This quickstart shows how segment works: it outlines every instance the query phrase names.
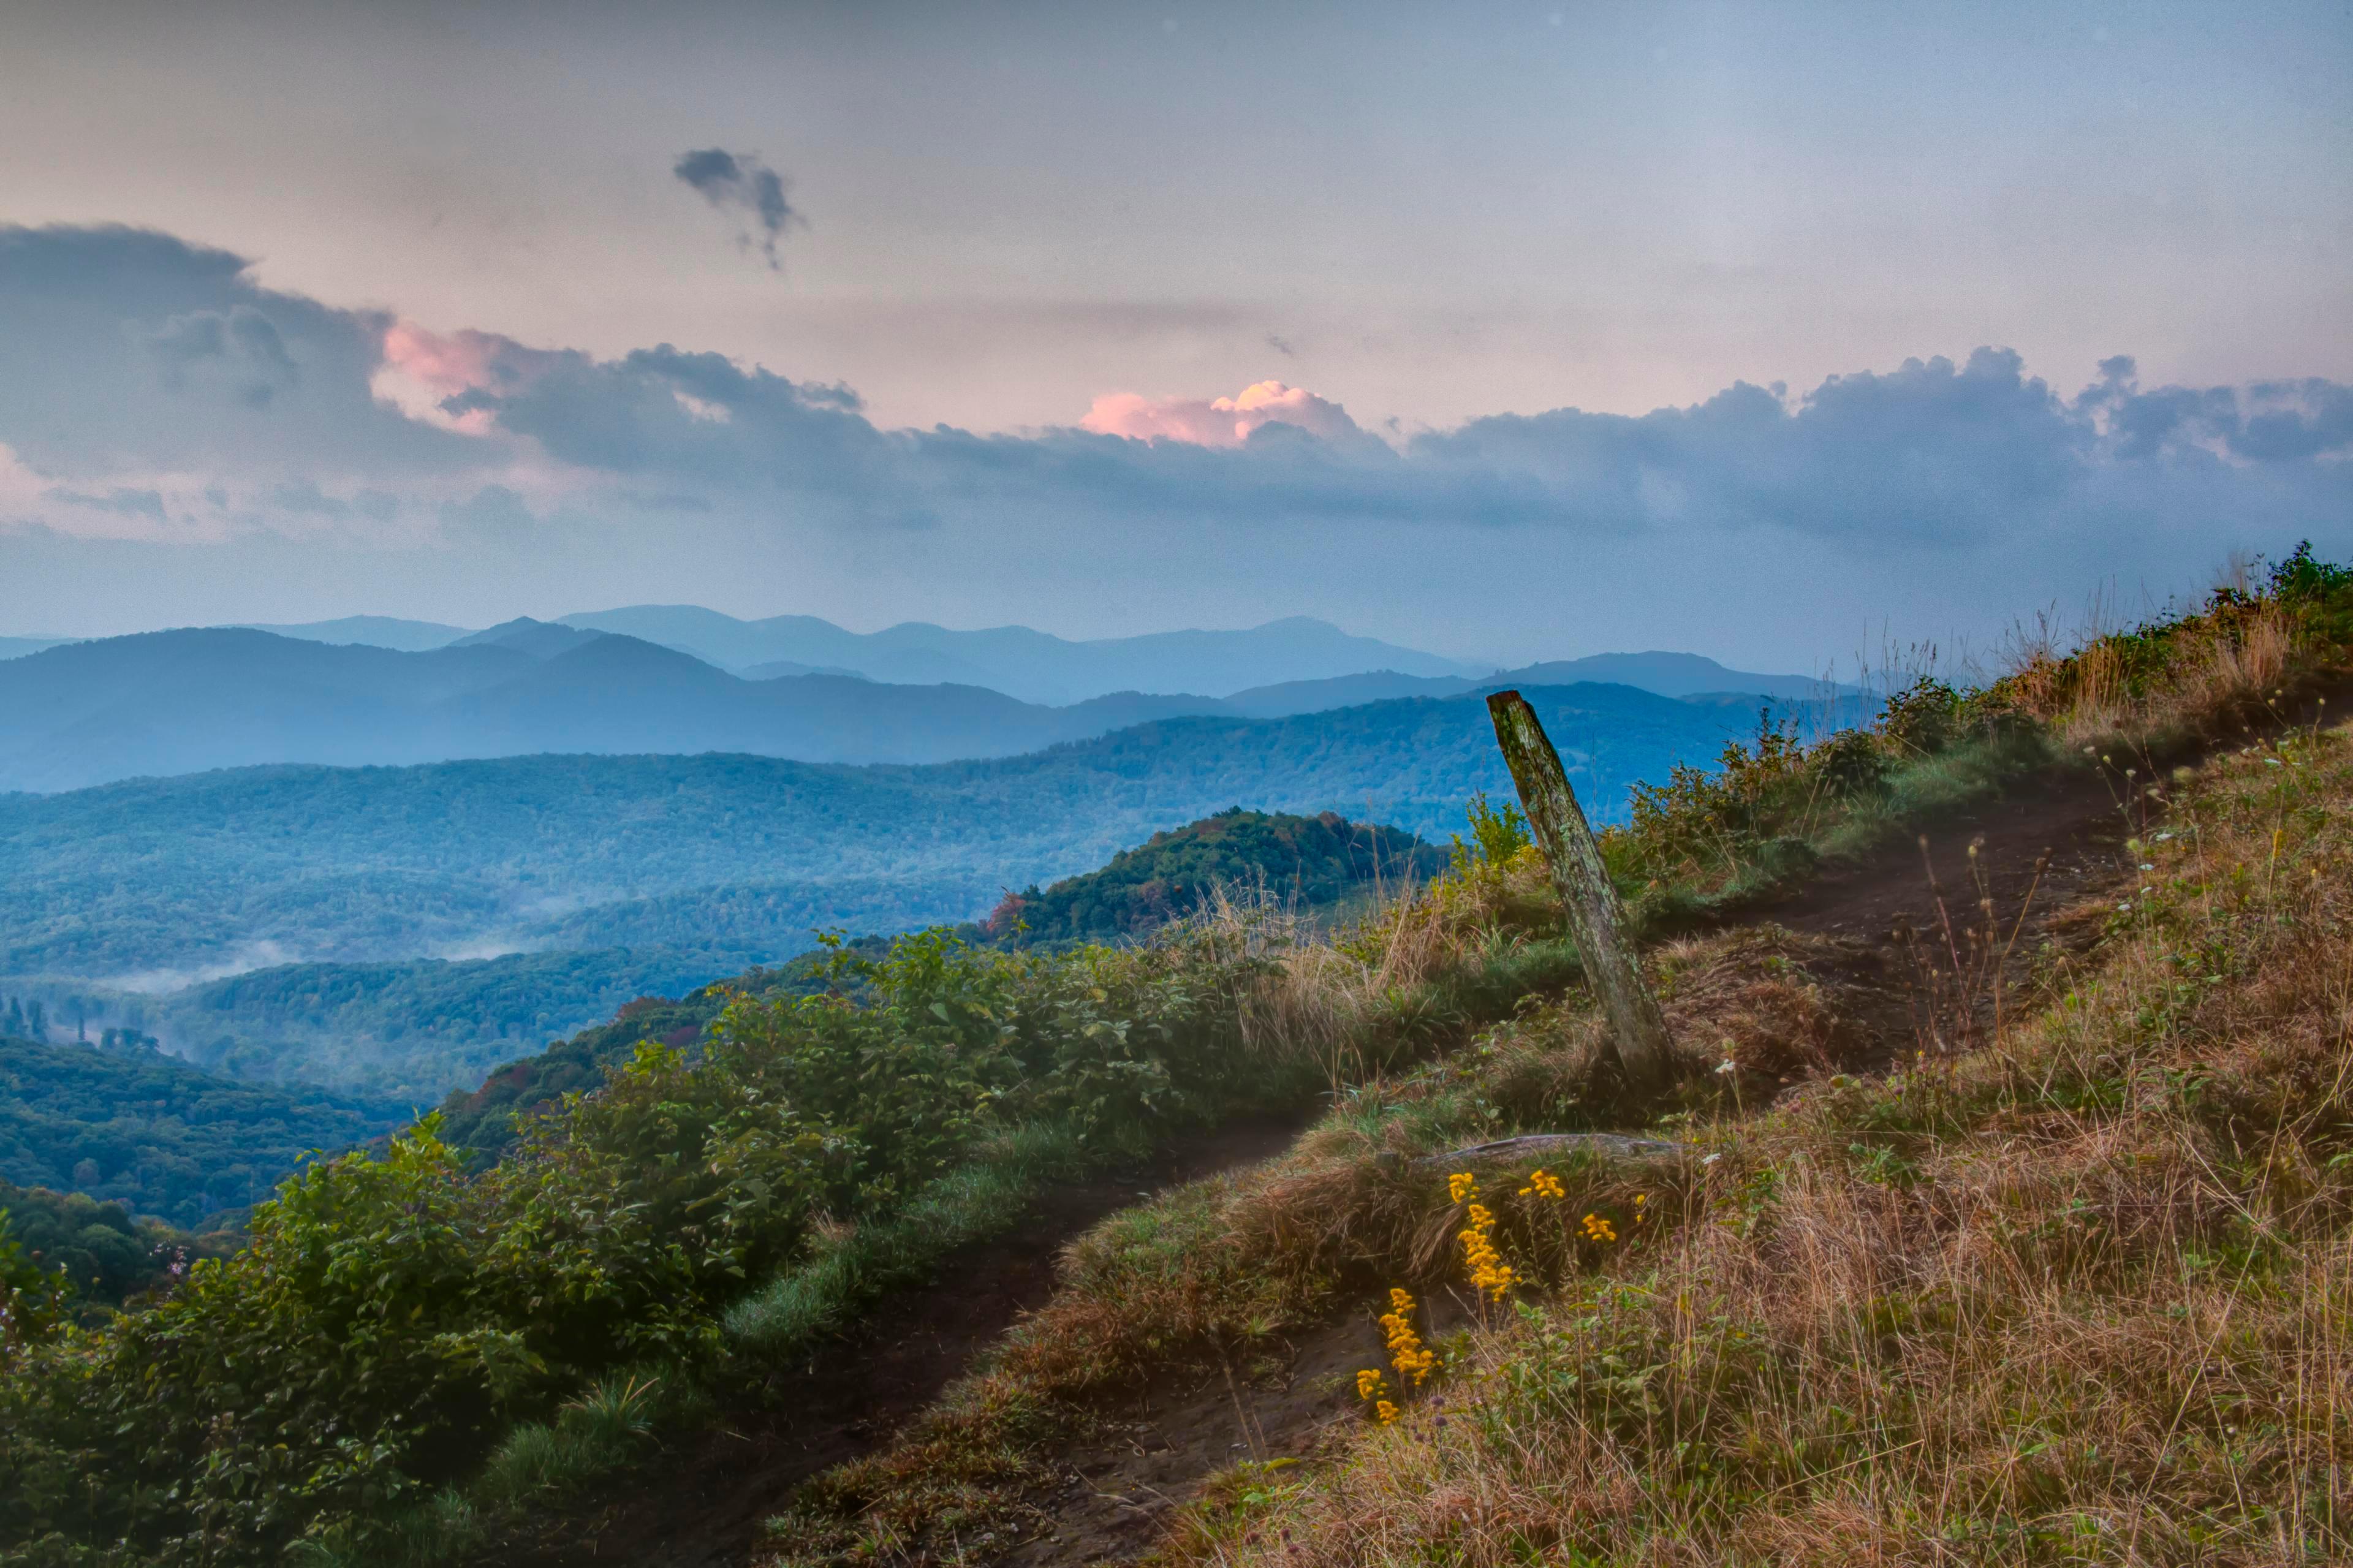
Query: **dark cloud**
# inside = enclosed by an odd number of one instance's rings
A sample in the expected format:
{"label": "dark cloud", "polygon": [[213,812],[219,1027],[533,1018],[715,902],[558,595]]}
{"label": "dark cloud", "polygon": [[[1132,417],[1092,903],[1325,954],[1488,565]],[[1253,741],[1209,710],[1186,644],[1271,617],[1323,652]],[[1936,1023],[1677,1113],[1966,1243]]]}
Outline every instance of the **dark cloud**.
{"label": "dark cloud", "polygon": [[747,247],[756,245],[772,270],[782,270],[777,245],[789,226],[802,218],[788,204],[783,177],[751,153],[738,154],[716,147],[686,153],[675,163],[672,173],[722,212],[739,214],[752,226],[741,237]]}
{"label": "dark cloud", "polygon": [[275,324],[267,314],[250,305],[239,304],[227,310],[199,310],[172,317],[154,329],[132,328],[132,333],[160,365],[164,384],[175,391],[185,390],[195,377],[216,372],[240,402],[252,408],[267,408],[282,386],[290,386],[300,377],[297,366]]}
{"label": "dark cloud", "polygon": [[391,318],[380,312],[339,310],[255,283],[242,257],[151,232],[120,227],[0,227],[0,442],[43,475],[87,489],[128,467],[180,471],[274,468],[273,479],[318,469],[411,476],[465,460],[469,443],[380,404],[371,387]]}

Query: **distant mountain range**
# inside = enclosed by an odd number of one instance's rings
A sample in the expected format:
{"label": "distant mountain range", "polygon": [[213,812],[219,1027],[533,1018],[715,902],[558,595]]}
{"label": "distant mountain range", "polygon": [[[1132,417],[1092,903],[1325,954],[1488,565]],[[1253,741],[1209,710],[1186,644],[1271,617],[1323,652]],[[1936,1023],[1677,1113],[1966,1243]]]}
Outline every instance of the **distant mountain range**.
{"label": "distant mountain range", "polygon": [[[291,1034],[322,997],[396,990],[420,999],[491,988],[513,1005],[423,1005],[402,1039],[394,1013],[346,1046],[379,1059],[321,1051],[310,1069],[344,1086],[437,1092],[543,1023],[535,995],[578,994],[604,1006],[620,976],[664,988],[698,972],[715,977],[805,949],[812,928],[884,932],[985,914],[1006,892],[1099,868],[1115,851],[1233,805],[1390,824],[1443,843],[1473,791],[1511,791],[1483,703],[1474,696],[1398,700],[1275,719],[1176,717],[1019,756],[921,766],[841,766],[747,756],[527,756],[400,768],[263,767],[133,781],[56,795],[0,795],[0,874],[10,892],[0,923],[0,980],[58,992],[147,994],[155,1005],[142,1026],[184,1048],[257,1072],[241,1024],[203,1015],[260,996]],[[1659,779],[1677,762],[1704,763],[1753,721],[1741,709],[1661,698],[1624,687],[1527,688],[1595,818],[1622,821],[1630,783]],[[217,987],[221,976],[284,965],[413,963],[438,956],[470,961],[399,977],[380,971],[293,974]],[[500,1020],[496,1029],[452,1030],[473,1013]],[[552,963],[479,960],[521,950]],[[604,953],[586,968],[559,955]]]}
{"label": "distant mountain range", "polygon": [[[250,628],[188,629],[68,644],[0,663],[0,790],[62,791],[122,779],[263,764],[396,765],[546,752],[603,754],[739,752],[813,762],[920,763],[1014,755],[1178,716],[1272,719],[1407,697],[1448,698],[1501,684],[1575,685],[1603,672],[1621,682],[1694,694],[1747,687],[1739,705],[1797,694],[1802,682],[1732,671],[1691,655],[1613,655],[1474,678],[1382,670],[1245,688],[1224,697],[1124,690],[1058,707],[1028,702],[983,685],[897,683],[832,672],[738,677],[689,654],[627,634],[523,618],[410,653],[360,642],[329,642]],[[1361,643],[1324,626],[1291,647],[1294,668],[1316,637]],[[1197,668],[1235,657],[1229,647],[1185,656]],[[1062,648],[1118,648],[1164,640],[1085,646],[1039,638]],[[343,622],[341,632],[377,630],[376,623]],[[1196,638],[1248,637],[1258,634],[1171,634]]]}
{"label": "distant mountain range", "polygon": [[988,688],[1034,703],[1063,705],[1121,691],[1219,697],[1271,681],[1324,678],[1381,668],[1423,677],[1487,673],[1476,666],[1345,633],[1322,621],[1297,616],[1242,631],[1180,631],[1076,642],[1017,626],[961,632],[923,623],[906,623],[871,634],[851,633],[817,617],[790,616],[747,622],[694,606],[638,606],[562,617],[568,626],[627,635],[687,651],[712,663],[755,677],[830,668],[855,671],[875,680],[904,684],[964,684]]}
{"label": "distant mountain range", "polygon": [[241,627],[286,637],[333,645],[363,645],[408,652],[430,651],[469,637],[467,628],[436,623],[372,616],[358,616],[297,625],[247,624]]}
{"label": "distant mountain range", "polygon": [[[964,632],[912,622],[871,634],[854,633],[815,616],[790,616],[747,621],[699,607],[640,605],[558,617],[560,626],[624,635],[680,651],[750,679],[810,674],[857,676],[885,683],[977,685],[1034,704],[1061,706],[1118,692],[1225,697],[1265,687],[1377,675],[1390,679],[1345,697],[1350,701],[1450,692],[1412,681],[1492,679],[1493,668],[1350,635],[1319,620],[1294,617],[1238,631],[1182,631],[1077,642],[1017,626]],[[1725,690],[1797,700],[1815,699],[1830,689],[1820,679],[1733,670],[1693,654],[1607,654],[1539,666],[1547,679],[1609,681],[1672,696]],[[423,652],[485,640],[501,641],[520,621],[480,631],[438,623],[362,615],[304,624],[245,624],[241,627],[312,642]],[[0,637],[0,661],[79,638]]]}

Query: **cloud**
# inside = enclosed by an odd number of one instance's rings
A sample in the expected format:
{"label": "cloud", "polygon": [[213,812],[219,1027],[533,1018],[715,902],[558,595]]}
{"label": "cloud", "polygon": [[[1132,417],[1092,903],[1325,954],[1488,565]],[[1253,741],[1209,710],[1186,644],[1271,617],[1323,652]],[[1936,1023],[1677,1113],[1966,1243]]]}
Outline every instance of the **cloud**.
{"label": "cloud", "polygon": [[[2146,386],[2126,355],[2069,395],[2000,347],[1828,378],[1807,390],[1738,383],[1697,404],[1630,415],[1557,407],[1380,440],[1331,396],[1270,380],[1225,396],[1099,396],[1076,425],[1016,434],[879,427],[853,389],[706,351],[659,343],[609,356],[316,301],[258,285],[241,257],[136,230],[0,228],[0,550],[38,528],[59,539],[149,540],[188,553],[262,535],[361,550],[430,549],[583,579],[584,561],[631,563],[606,597],[670,572],[700,583],[740,581],[748,563],[859,562],[849,584],[899,583],[894,594],[1000,592],[1011,606],[1050,577],[1084,604],[1134,593],[1148,559],[1151,594],[1265,596],[1278,614],[1344,580],[1365,604],[1448,563],[1483,563],[1516,594],[1638,558],[1672,577],[1720,562],[1739,584],[1788,563],[1813,562],[1827,597],[1873,573],[1939,586],[1993,561],[2011,605],[2092,573],[2218,555],[2232,546],[2353,548],[2353,389],[2330,380],[2283,378],[2234,386]],[[1734,622],[1767,614],[1736,587],[1720,610]]]}
{"label": "cloud", "polygon": [[1252,384],[1235,395],[1206,400],[1174,398],[1151,399],[1129,392],[1099,395],[1079,426],[1090,432],[1144,440],[1176,440],[1207,447],[1232,447],[1243,444],[1261,427],[1277,422],[1329,440],[1356,436],[1362,432],[1341,405],[1304,390],[1270,380]]}
{"label": "cloud", "polygon": [[749,227],[739,237],[747,248],[756,244],[772,270],[782,270],[777,244],[789,225],[804,219],[788,203],[783,177],[754,156],[712,148],[684,153],[672,167],[674,175],[703,196],[713,207],[724,213],[740,213],[757,231],[756,237]]}
{"label": "cloud", "polygon": [[87,494],[61,488],[47,491],[47,498],[68,505],[118,516],[148,518],[157,522],[164,521],[166,516],[164,499],[159,491],[118,487],[102,495]]}
{"label": "cloud", "polygon": [[266,407],[280,389],[299,380],[299,370],[279,331],[269,316],[250,305],[239,304],[225,311],[207,310],[171,317],[156,329],[133,331],[160,366],[165,386],[184,391],[194,375],[215,371],[232,385],[238,400],[254,408]]}
{"label": "cloud", "polygon": [[380,344],[381,362],[369,379],[372,394],[417,420],[472,437],[488,436],[495,424],[491,413],[501,398],[513,395],[565,357],[558,353],[531,349],[501,335],[471,330],[439,334],[404,319],[385,327]]}
{"label": "cloud", "polygon": [[390,319],[380,312],[338,309],[255,283],[245,258],[155,233],[119,227],[0,227],[0,441],[51,482],[92,491],[114,485],[155,488],[148,475],[267,470],[270,482],[303,476],[374,474],[408,479],[479,458],[465,442],[379,402],[370,388]]}

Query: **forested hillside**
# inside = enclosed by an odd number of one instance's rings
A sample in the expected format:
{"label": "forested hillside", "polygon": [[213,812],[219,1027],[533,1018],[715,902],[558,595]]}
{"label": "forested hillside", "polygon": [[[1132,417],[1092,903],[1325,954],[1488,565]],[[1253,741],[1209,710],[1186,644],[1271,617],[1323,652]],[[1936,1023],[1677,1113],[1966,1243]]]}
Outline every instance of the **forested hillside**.
{"label": "forested hillside", "polygon": [[[396,769],[264,768],[120,784],[54,796],[0,795],[0,853],[15,901],[0,937],[0,975],[101,981],[300,961],[371,962],[495,946],[683,946],[707,940],[782,954],[804,944],[812,925],[881,931],[979,916],[1012,889],[1093,868],[1118,849],[1228,806],[1342,815],[1425,834],[1451,832],[1469,795],[1509,788],[1478,698],[1405,700],[1269,721],[1176,719],[1016,758],[914,767],[841,767],[742,756],[522,757]],[[1629,785],[1714,756],[1728,738],[1756,727],[1746,710],[1685,703],[1620,687],[1585,686],[1531,691],[1599,820],[1623,820]],[[708,889],[736,889],[716,928],[698,916],[696,900]]]}
{"label": "forested hillside", "polygon": [[[1334,913],[1359,894],[1415,884],[1446,867],[1450,856],[1397,829],[1348,822],[1334,814],[1314,818],[1230,810],[1164,834],[1088,874],[1006,898],[985,925],[961,927],[958,939],[1012,947],[1148,938],[1162,926],[1197,912],[1219,883],[1239,889],[1247,899],[1268,894],[1289,908]],[[441,1107],[448,1142],[480,1154],[512,1143],[511,1113],[551,1103],[566,1092],[592,1089],[642,1040],[685,1047],[737,996],[807,995],[840,983],[825,952],[811,952],[774,968],[755,967],[677,995],[640,994],[607,1022],[506,1064],[472,1090],[451,1093]],[[872,960],[888,951],[885,940],[871,935],[849,941],[842,950]]]}
{"label": "forested hillside", "polygon": [[115,1307],[135,1293],[177,1281],[197,1259],[227,1257],[242,1240],[237,1233],[225,1231],[198,1236],[175,1226],[133,1215],[120,1203],[100,1201],[82,1194],[25,1186],[0,1179],[0,1235],[11,1236],[37,1268],[61,1271],[80,1301]]}
{"label": "forested hillside", "polygon": [[1316,816],[1276,816],[1235,808],[1176,830],[1156,834],[1144,846],[1119,853],[1102,869],[1007,896],[986,923],[1002,941],[1104,941],[1137,936],[1200,910],[1222,887],[1269,898],[1301,910],[1330,910],[1362,893],[1418,884],[1446,867],[1446,854],[1398,829],[1349,822],[1334,812]]}
{"label": "forested hillside", "polygon": [[324,1084],[381,1099],[429,1104],[455,1083],[473,1082],[496,1063],[604,1019],[636,996],[678,994],[758,962],[759,953],[600,949],[512,954],[481,960],[284,965],[229,976],[143,1006],[147,1025],[196,1064],[244,1078]]}
{"label": "forested hillside", "polygon": [[234,1081],[142,1047],[103,1049],[0,1037],[0,1179],[23,1185],[77,1191],[192,1228],[217,1211],[257,1203],[311,1151],[335,1151],[383,1132],[402,1120],[402,1109],[327,1093]]}

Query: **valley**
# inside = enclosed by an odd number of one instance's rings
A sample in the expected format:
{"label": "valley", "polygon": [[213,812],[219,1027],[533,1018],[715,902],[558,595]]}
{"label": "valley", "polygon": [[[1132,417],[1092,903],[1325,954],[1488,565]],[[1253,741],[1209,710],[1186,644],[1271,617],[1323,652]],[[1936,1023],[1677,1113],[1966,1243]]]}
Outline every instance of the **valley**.
{"label": "valley", "polygon": [[[1510,788],[1477,696],[1406,699],[1269,719],[1179,717],[1018,756],[915,766],[844,766],[743,755],[535,755],[395,767],[285,766],[222,770],[53,794],[0,795],[0,858],[19,901],[0,930],[0,993],[42,996],[53,1016],[79,1005],[90,1027],[137,1026],[193,1059],[258,1076],[430,1102],[522,1048],[595,1023],[632,994],[666,993],[807,950],[817,929],[886,933],[982,918],[1009,891],[1086,871],[1153,835],[1235,805],[1389,825],[1443,843],[1460,826],[1465,799]],[[1708,760],[1758,722],[1746,702],[1690,702],[1617,685],[1529,689],[1600,821],[1622,821],[1629,787]]]}

